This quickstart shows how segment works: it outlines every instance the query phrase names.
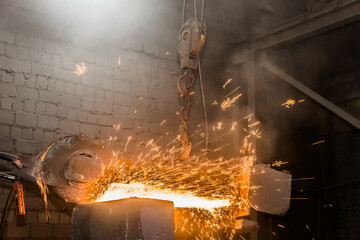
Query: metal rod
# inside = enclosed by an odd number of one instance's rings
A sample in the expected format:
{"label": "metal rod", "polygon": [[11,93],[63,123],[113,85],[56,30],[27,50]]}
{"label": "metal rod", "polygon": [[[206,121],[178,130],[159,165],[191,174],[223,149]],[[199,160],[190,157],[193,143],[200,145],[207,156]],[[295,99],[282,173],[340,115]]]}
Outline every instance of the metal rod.
{"label": "metal rod", "polygon": [[208,151],[208,147],[209,135],[208,123],[206,107],[205,99],[204,94],[204,89],[202,77],[202,74],[200,61],[200,57],[198,55],[197,59],[198,57],[199,76],[200,80],[201,93],[203,106],[204,117],[205,123],[205,144],[206,152]]}
{"label": "metal rod", "polygon": [[264,67],[290,84],[310,97],[319,103],[323,106],[337,115],[358,129],[360,129],[360,121],[351,115],[329,101],[320,95],[304,85],[291,76],[282,71],[282,70],[271,63],[267,61],[266,60],[263,64]]}
{"label": "metal rod", "polygon": [[194,0],[194,11],[195,19],[197,19],[197,15],[196,4],[196,0]]}
{"label": "metal rod", "polygon": [[185,11],[186,1],[187,0],[183,0],[183,7],[182,20],[182,24],[184,24]]}
{"label": "metal rod", "polygon": [[203,22],[203,18],[204,8],[204,0],[202,0],[202,4],[201,15],[201,24]]}

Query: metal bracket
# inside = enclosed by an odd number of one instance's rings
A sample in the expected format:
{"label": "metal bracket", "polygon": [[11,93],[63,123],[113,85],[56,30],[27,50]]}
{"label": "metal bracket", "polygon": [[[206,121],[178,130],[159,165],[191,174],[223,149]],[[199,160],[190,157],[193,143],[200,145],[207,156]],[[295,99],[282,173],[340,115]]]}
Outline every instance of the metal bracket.
{"label": "metal bracket", "polygon": [[264,61],[263,64],[264,67],[271,72],[281,78],[288,83],[294,87],[301,91],[314,100],[346,121],[357,128],[358,129],[360,129],[360,121],[356,118],[351,115],[332,103],[317,93],[298,81],[296,79],[282,71],[282,70],[274,65],[268,61]]}

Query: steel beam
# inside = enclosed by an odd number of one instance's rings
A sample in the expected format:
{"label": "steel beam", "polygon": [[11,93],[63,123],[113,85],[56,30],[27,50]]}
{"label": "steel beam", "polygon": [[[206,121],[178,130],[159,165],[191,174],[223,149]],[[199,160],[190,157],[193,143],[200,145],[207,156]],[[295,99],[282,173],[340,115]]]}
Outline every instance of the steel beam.
{"label": "steel beam", "polygon": [[360,129],[360,121],[351,115],[332,103],[317,93],[298,81],[296,79],[284,72],[279,68],[274,65],[268,61],[264,61],[263,66],[268,70],[296,88],[301,91],[314,100],[346,121],[358,129]]}
{"label": "steel beam", "polygon": [[254,39],[251,43],[251,49],[263,49],[270,48],[304,39],[336,28],[357,20],[360,20],[360,0],[338,0],[320,9],[313,12],[303,14],[273,28],[263,37],[258,39]]}

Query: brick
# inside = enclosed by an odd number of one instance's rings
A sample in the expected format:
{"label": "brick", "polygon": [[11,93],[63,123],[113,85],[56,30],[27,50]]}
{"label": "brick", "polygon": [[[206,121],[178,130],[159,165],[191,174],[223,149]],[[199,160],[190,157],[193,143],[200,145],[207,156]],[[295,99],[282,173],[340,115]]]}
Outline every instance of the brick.
{"label": "brick", "polygon": [[36,142],[32,141],[18,140],[16,140],[16,144],[15,145],[16,147],[16,151],[20,153],[29,154],[36,154],[37,150],[37,146]]}
{"label": "brick", "polygon": [[76,76],[74,72],[70,70],[60,68],[56,67],[53,67],[53,71],[52,69],[53,75],[51,75],[55,78],[62,79],[70,81],[74,81],[76,78]]}
{"label": "brick", "polygon": [[7,96],[0,98],[0,108],[8,110],[11,110],[13,101],[12,102],[12,98],[6,97]]}
{"label": "brick", "polygon": [[65,117],[67,117],[68,113],[68,109],[64,107],[60,106],[58,106],[56,116],[64,118]]}
{"label": "brick", "polygon": [[49,222],[51,224],[58,224],[59,222],[59,212],[55,211],[50,211],[50,215]]}
{"label": "brick", "polygon": [[66,57],[65,56],[62,60],[62,66],[66,69],[68,69],[74,71],[75,66],[75,62],[74,59]]}
{"label": "brick", "polygon": [[46,104],[45,111],[47,115],[54,116],[56,116],[57,110],[57,106],[55,104],[47,103]]}
{"label": "brick", "polygon": [[94,107],[94,102],[89,100],[81,100],[81,109],[87,111],[93,111]]}
{"label": "brick", "polygon": [[39,99],[45,102],[55,103],[59,103],[60,99],[60,97],[58,93],[44,90],[40,90],[40,95]]}
{"label": "brick", "polygon": [[12,112],[5,110],[0,110],[0,122],[2,123],[9,124],[13,124],[14,118],[14,114],[15,116],[14,112]]}
{"label": "brick", "polygon": [[4,82],[0,82],[0,94],[7,96],[15,96],[15,88],[16,90],[15,86],[12,85]]}
{"label": "brick", "polygon": [[51,55],[44,53],[40,53],[40,62],[41,64],[50,65],[51,63]]}
{"label": "brick", "polygon": [[67,225],[55,225],[53,231],[53,233],[54,237],[61,238],[70,239],[71,237],[71,225],[69,224]]}
{"label": "brick", "polygon": [[130,93],[130,83],[128,82],[122,81],[118,79],[114,81],[114,91],[119,92],[126,93]]}
{"label": "brick", "polygon": [[68,82],[66,84],[65,91],[66,93],[71,94],[75,94],[76,90],[76,85],[74,83]]}
{"label": "brick", "polygon": [[23,47],[19,47],[17,51],[17,55],[19,58],[20,59],[25,60],[29,60],[30,54],[30,50],[27,48]]}
{"label": "brick", "polygon": [[46,238],[50,239],[52,235],[52,226],[48,224],[37,224],[39,225],[35,225],[31,226],[31,238]]}
{"label": "brick", "polygon": [[32,132],[33,132],[32,129],[27,128],[23,128],[25,129],[22,129],[22,139],[27,140],[31,140],[33,139]]}
{"label": "brick", "polygon": [[12,59],[17,57],[17,55],[18,47],[15,45],[10,44],[6,44],[6,48],[5,53],[8,57],[12,58]]}
{"label": "brick", "polygon": [[37,128],[33,130],[33,139],[38,142],[42,142],[44,138],[44,134],[42,129],[39,129]]}
{"label": "brick", "polygon": [[45,211],[41,211],[39,212],[38,213],[38,223],[48,223],[48,217],[46,212]]}
{"label": "brick", "polygon": [[52,65],[58,66],[62,66],[62,57],[60,56],[55,55],[51,55],[51,61]]}
{"label": "brick", "polygon": [[101,80],[101,88],[104,89],[113,89],[113,81],[111,79],[107,79],[105,78]]}
{"label": "brick", "polygon": [[25,100],[18,98],[14,98],[13,100],[12,109],[13,111],[18,112],[22,112],[24,109],[24,104]]}
{"label": "brick", "polygon": [[80,111],[73,109],[68,109],[68,113],[67,118],[70,120],[78,120],[78,112]]}
{"label": "brick", "polygon": [[91,137],[93,137],[97,136],[97,135],[99,131],[99,129],[97,125],[85,124],[80,124],[80,132],[85,134]]}
{"label": "brick", "polygon": [[10,127],[7,125],[0,125],[0,136],[3,137],[9,137],[10,135]]}
{"label": "brick", "polygon": [[0,43],[0,54],[4,54],[5,52],[5,43],[1,42]]}
{"label": "brick", "polygon": [[131,92],[133,96],[139,97],[143,97],[147,96],[147,92],[148,88],[142,85],[138,84],[133,84],[132,86],[132,90]]}
{"label": "brick", "polygon": [[39,98],[38,92],[33,89],[27,87],[21,86],[17,86],[16,92],[18,97],[22,99],[28,99],[35,100]]}
{"label": "brick", "polygon": [[8,57],[1,55],[0,56],[0,69],[4,69],[8,70],[10,67],[11,61]]}
{"label": "brick", "polygon": [[117,93],[116,95],[115,93],[115,103],[118,103],[125,106],[132,106],[133,104],[133,96],[130,95]]}
{"label": "brick", "polygon": [[36,108],[35,102],[30,100],[26,100],[24,104],[24,111],[28,113],[35,113],[35,106]]}
{"label": "brick", "polygon": [[44,138],[43,136],[44,142],[48,142],[49,143],[54,141],[55,139],[55,133],[53,132],[44,132]]}
{"label": "brick", "polygon": [[95,102],[94,109],[95,111],[107,113],[112,113],[112,103],[110,102]]}
{"label": "brick", "polygon": [[47,87],[48,82],[47,78],[46,78],[42,76],[37,76],[36,79],[36,85],[35,85],[37,89],[46,89]]}
{"label": "brick", "polygon": [[38,215],[36,211],[27,211],[25,217],[26,224],[29,225],[37,223],[38,221],[37,219]]}
{"label": "brick", "polygon": [[8,152],[12,152],[14,149],[14,144],[12,140],[7,138],[0,138],[0,151]]}
{"label": "brick", "polygon": [[54,117],[43,116],[39,116],[39,119],[38,126],[42,128],[51,129],[56,129],[58,126],[58,119]]}
{"label": "brick", "polygon": [[23,85],[24,84],[26,80],[24,74],[22,73],[16,73],[15,76],[14,81],[15,79],[15,84],[19,85]]}
{"label": "brick", "polygon": [[23,72],[30,73],[31,69],[31,63],[24,61],[16,60],[12,60],[11,66],[11,70],[13,70],[19,72]]}
{"label": "brick", "polygon": [[52,70],[51,66],[39,64],[37,63],[32,63],[31,66],[31,71],[32,73],[46,76],[51,76],[52,74]]}
{"label": "brick", "polygon": [[15,126],[11,127],[11,136],[14,140],[15,139],[21,138],[22,132],[22,131],[20,127],[13,127]]}
{"label": "brick", "polygon": [[35,113],[38,114],[44,115],[46,112],[46,103],[42,102],[37,102],[36,104],[36,108]]}
{"label": "brick", "polygon": [[36,77],[33,75],[29,75],[26,77],[25,86],[26,86],[30,88],[34,88],[34,87],[36,83]]}
{"label": "brick", "polygon": [[30,46],[30,38],[29,36],[18,33],[17,33],[15,37],[15,42],[16,44],[21,46],[28,47]]}
{"label": "brick", "polygon": [[1,41],[12,44],[13,43],[15,42],[15,34],[5,30],[1,30],[0,28],[0,41]]}
{"label": "brick", "polygon": [[44,45],[42,40],[37,38],[32,38],[34,37],[30,38],[29,43],[31,48],[39,50],[43,49],[43,47]]}
{"label": "brick", "polygon": [[14,76],[13,72],[12,72],[8,70],[3,70],[5,71],[1,71],[1,82],[4,82],[9,83],[13,82]]}
{"label": "brick", "polygon": [[105,91],[100,89],[99,89],[98,90],[97,89],[95,93],[95,97],[97,100],[101,100],[104,99]]}
{"label": "brick", "polygon": [[58,92],[65,92],[65,85],[66,85],[65,81],[60,80],[56,80],[55,86],[55,90]]}
{"label": "brick", "polygon": [[80,109],[80,97],[67,94],[62,94],[60,100],[62,106],[75,108]]}
{"label": "brick", "polygon": [[56,83],[55,79],[51,78],[47,78],[47,90],[51,91],[55,91],[55,83]]}
{"label": "brick", "polygon": [[40,54],[37,50],[31,49],[30,52],[30,60],[33,62],[40,62]]}
{"label": "brick", "polygon": [[60,120],[60,122],[59,126],[61,131],[67,133],[78,133],[79,131],[79,123],[74,121],[66,120]]}
{"label": "brick", "polygon": [[20,226],[12,224],[10,224],[4,229],[6,229],[5,231],[4,238],[12,238],[10,239],[19,238],[29,238],[30,228],[30,227],[26,225],[24,226]]}
{"label": "brick", "polygon": [[71,222],[71,215],[68,213],[60,213],[60,224],[70,224]]}
{"label": "brick", "polygon": [[78,116],[78,120],[81,122],[86,122],[88,118],[88,115],[90,115],[86,112],[79,112]]}

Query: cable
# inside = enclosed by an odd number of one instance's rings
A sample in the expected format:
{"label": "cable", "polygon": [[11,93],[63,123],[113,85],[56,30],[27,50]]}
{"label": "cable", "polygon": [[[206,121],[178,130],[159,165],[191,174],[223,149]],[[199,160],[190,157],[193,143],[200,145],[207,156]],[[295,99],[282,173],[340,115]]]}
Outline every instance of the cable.
{"label": "cable", "polygon": [[200,84],[202,96],[203,109],[204,113],[205,127],[205,146],[207,152],[208,150],[209,132],[208,125],[207,113],[206,108],[204,92],[204,88],[202,78],[202,74],[200,62],[200,58],[199,56],[197,57],[198,61],[199,72]]}
{"label": "cable", "polygon": [[195,19],[197,19],[197,15],[196,4],[196,0],[194,0],[194,11]]}
{"label": "cable", "polygon": [[6,201],[2,215],[1,219],[0,228],[0,239],[2,239],[3,233],[3,229],[5,222],[5,217],[7,213],[9,202],[13,194],[14,190],[14,189],[13,187],[9,194]]}
{"label": "cable", "polygon": [[203,22],[203,18],[204,8],[204,0],[202,0],[202,4],[201,15],[201,24]]}
{"label": "cable", "polygon": [[182,21],[182,26],[184,24],[185,10],[186,0],[183,0],[183,8]]}

